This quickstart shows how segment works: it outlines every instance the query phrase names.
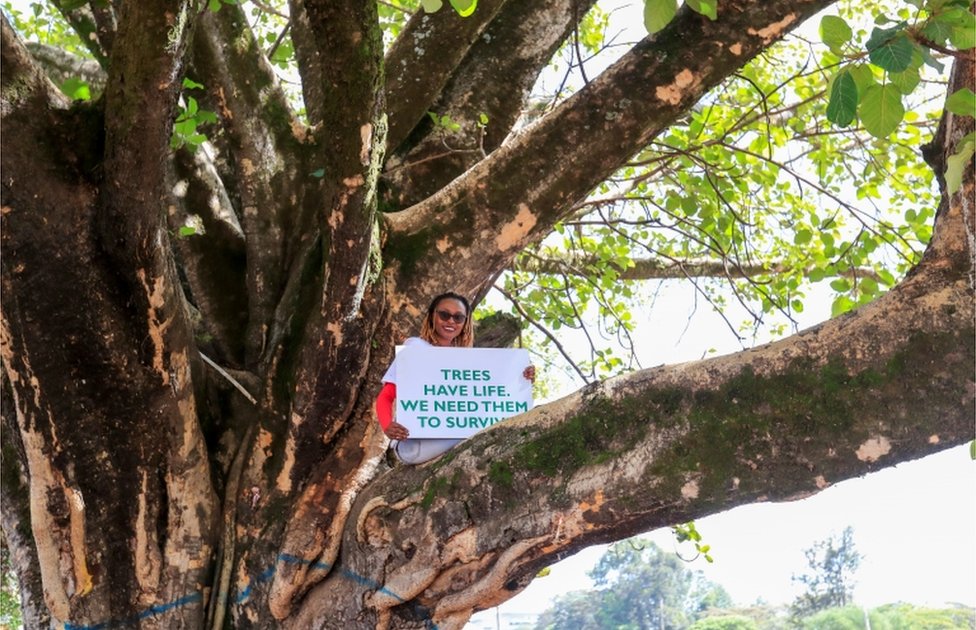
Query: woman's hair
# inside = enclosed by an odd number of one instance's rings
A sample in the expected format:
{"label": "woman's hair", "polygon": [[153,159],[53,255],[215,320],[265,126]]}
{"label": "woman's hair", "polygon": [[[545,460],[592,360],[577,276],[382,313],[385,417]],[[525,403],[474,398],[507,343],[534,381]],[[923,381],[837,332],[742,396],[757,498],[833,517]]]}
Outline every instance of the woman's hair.
{"label": "woman's hair", "polygon": [[452,340],[452,346],[461,347],[472,347],[474,342],[473,319],[469,302],[464,296],[451,292],[446,292],[433,298],[429,306],[421,328],[420,337],[430,343],[436,345],[434,322],[435,312],[440,302],[446,299],[454,299],[463,305],[467,316],[459,334]]}

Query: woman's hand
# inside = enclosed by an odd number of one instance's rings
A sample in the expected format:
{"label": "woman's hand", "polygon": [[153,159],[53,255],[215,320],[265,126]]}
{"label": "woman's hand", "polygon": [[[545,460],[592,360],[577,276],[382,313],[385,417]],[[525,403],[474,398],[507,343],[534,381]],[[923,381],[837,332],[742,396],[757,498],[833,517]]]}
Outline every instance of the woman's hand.
{"label": "woman's hand", "polygon": [[393,420],[387,427],[384,432],[390,439],[401,440],[407,439],[409,435],[408,429],[403,425]]}
{"label": "woman's hand", "polygon": [[536,373],[534,365],[530,365],[526,367],[522,374],[524,378],[525,378],[534,384]]}

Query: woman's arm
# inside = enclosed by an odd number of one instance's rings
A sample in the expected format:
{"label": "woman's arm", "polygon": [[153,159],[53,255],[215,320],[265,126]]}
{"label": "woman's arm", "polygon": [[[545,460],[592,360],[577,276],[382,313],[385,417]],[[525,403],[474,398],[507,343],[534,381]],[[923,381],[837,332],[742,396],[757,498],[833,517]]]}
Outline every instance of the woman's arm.
{"label": "woman's arm", "polygon": [[396,396],[396,386],[394,383],[386,382],[377,397],[375,404],[375,408],[378,420],[385,434],[391,439],[404,440],[409,436],[409,431],[402,425],[393,420],[393,407]]}
{"label": "woman's arm", "polygon": [[392,422],[393,406],[396,396],[396,387],[395,383],[385,382],[375,401],[375,410],[381,427],[385,432]]}

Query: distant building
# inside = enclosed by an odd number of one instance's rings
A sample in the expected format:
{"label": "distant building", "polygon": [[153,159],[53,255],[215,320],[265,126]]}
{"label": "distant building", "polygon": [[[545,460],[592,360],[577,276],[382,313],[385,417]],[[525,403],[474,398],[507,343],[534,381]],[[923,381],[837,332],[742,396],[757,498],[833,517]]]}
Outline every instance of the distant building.
{"label": "distant building", "polygon": [[491,609],[473,615],[463,630],[525,630],[534,628],[539,615],[535,613],[525,612],[502,612]]}

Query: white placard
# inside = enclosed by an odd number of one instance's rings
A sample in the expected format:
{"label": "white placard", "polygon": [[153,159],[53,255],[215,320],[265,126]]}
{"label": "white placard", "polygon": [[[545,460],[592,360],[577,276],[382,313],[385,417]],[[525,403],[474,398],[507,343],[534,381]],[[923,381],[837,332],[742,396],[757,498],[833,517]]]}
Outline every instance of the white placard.
{"label": "white placard", "polygon": [[402,347],[397,356],[397,383],[396,420],[407,428],[411,438],[464,438],[505,419],[532,409],[532,383],[523,376],[524,369],[530,365],[528,353],[525,349],[446,348],[416,345]]}

